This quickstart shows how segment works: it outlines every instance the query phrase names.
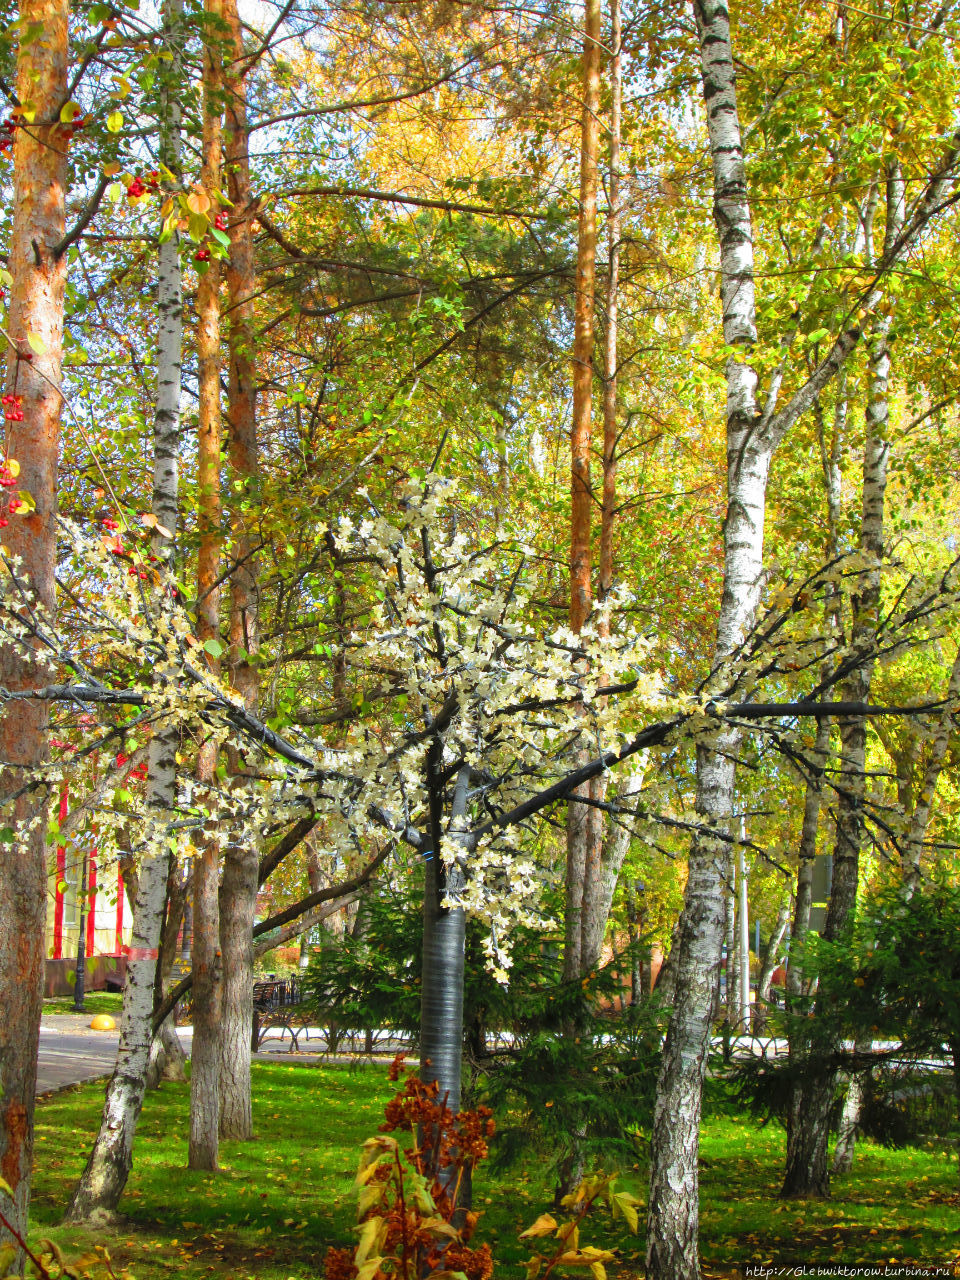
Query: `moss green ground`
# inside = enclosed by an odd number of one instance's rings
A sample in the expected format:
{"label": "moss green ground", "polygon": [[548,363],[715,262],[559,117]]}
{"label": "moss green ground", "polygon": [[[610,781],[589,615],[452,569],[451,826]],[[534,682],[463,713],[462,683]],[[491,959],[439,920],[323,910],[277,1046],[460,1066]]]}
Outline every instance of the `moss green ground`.
{"label": "moss green ground", "polygon": [[[350,1243],[356,1197],[352,1187],[360,1142],[375,1131],[391,1089],[382,1066],[310,1068],[259,1063],[254,1068],[257,1141],[249,1144],[223,1144],[223,1171],[210,1176],[185,1169],[189,1089],[170,1084],[148,1097],[137,1137],[135,1167],[122,1203],[127,1225],[103,1242],[141,1280],[164,1277],[299,1280],[320,1276],[327,1245]],[[947,1264],[960,1257],[960,1215],[956,1161],[940,1153],[915,1149],[890,1151],[863,1144],[852,1175],[838,1183],[832,1203],[778,1202],[776,1195],[783,1154],[783,1133],[728,1114],[712,1116],[705,1125],[703,1149],[702,1252],[707,1274],[736,1274],[747,1262],[772,1265]],[[56,1228],[69,1189],[80,1171],[99,1118],[103,1085],[92,1084],[69,1090],[39,1103],[33,1230],[75,1247],[88,1243]],[[492,1243],[499,1277],[522,1276],[525,1253],[515,1238],[549,1203],[549,1190],[534,1165],[496,1179],[478,1171],[475,1205],[485,1213],[477,1236]],[[583,1242],[618,1248],[620,1261],[608,1271],[621,1280],[641,1274],[643,1239],[612,1231],[600,1216],[582,1232]],[[641,1169],[624,1176],[622,1186],[643,1195]]]}

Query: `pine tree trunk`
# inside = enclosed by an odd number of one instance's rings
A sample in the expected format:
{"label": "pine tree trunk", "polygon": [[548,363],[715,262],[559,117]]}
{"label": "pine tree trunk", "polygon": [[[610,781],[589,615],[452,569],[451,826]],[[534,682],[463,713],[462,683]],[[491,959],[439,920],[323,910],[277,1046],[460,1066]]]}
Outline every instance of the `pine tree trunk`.
{"label": "pine tree trunk", "polygon": [[[609,130],[610,143],[608,184],[609,204],[607,219],[608,269],[605,285],[605,310],[603,389],[603,471],[600,534],[600,555],[597,598],[601,604],[612,590],[614,575],[614,533],[616,520],[618,307],[620,246],[620,213],[619,204],[622,86],[622,29],[620,0],[610,0],[610,82],[611,104]],[[609,821],[604,832],[604,811],[594,807],[588,809],[580,919],[580,973],[590,972],[600,964],[604,937],[619,874],[630,845],[630,826]],[[635,771],[618,784],[613,802],[628,801],[639,792],[643,774]],[[604,801],[608,780],[602,775],[591,783],[590,796],[595,801]],[[609,608],[601,610],[597,632],[607,637],[612,629]]]}
{"label": "pine tree trunk", "polygon": [[258,884],[256,850],[243,846],[229,846],[226,851],[220,897],[220,937],[222,960],[222,1016],[220,1079],[220,1136],[225,1139],[249,1141],[253,1136],[251,1084],[251,1040],[253,1021],[252,993],[253,981],[253,924]]}
{"label": "pine tree trunk", "polygon": [[[571,432],[571,526],[569,623],[572,631],[578,634],[592,607],[591,563],[592,497],[590,462],[595,313],[601,16],[601,0],[586,0],[584,15],[585,33],[582,60],[583,105],[581,130],[580,190],[572,388],[573,400]],[[583,972],[582,943],[584,900],[588,878],[594,879],[598,870],[597,824],[589,805],[577,803],[575,795],[592,796],[591,784],[586,784],[571,797],[567,807],[567,841],[564,974],[571,981]],[[586,761],[585,749],[579,752],[575,765]]]}
{"label": "pine tree trunk", "polygon": [[[211,831],[209,839],[201,837],[193,871],[193,1037],[191,1057],[191,1099],[188,1165],[192,1169],[214,1170],[218,1168],[220,1111],[220,1034],[222,1018],[221,978],[219,962],[219,843]],[[213,257],[200,277],[197,294],[198,424],[198,486],[197,637],[204,646],[214,645],[214,653],[206,655],[209,667],[219,675],[216,647],[219,643],[219,586],[221,533],[220,461],[221,439],[220,404],[220,262]],[[205,0],[205,13],[211,22],[203,52],[203,163],[200,180],[211,201],[211,217],[217,207],[216,193],[221,183],[221,33],[218,26],[222,16],[219,0]],[[215,744],[205,741],[198,749],[197,781],[212,787],[216,780],[217,752]]]}
{"label": "pine tree trunk", "polygon": [[[231,683],[251,710],[256,707],[259,693],[257,662],[259,634],[257,574],[254,543],[241,508],[253,496],[259,481],[257,446],[256,343],[253,308],[257,285],[251,207],[244,45],[236,0],[223,0],[222,12],[230,34],[231,60],[224,70],[225,96],[224,158],[232,210],[229,231],[231,246],[226,274],[229,358],[227,417],[230,467],[234,480],[244,487],[231,517],[233,567],[230,578],[230,630],[229,667]],[[220,1137],[248,1141],[253,1135],[250,1065],[251,1059],[253,964],[252,937],[258,888],[259,852],[254,845],[227,848],[220,899],[220,934],[224,978],[223,989],[220,1082]]]}
{"label": "pine tree trunk", "polygon": [[[167,825],[176,801],[178,730],[161,726],[148,746],[147,851],[140,864],[115,1070],[107,1087],[100,1129],[87,1164],[68,1206],[66,1220],[76,1222],[110,1218],[117,1205],[132,1164],[132,1146],[143,1099],[150,1048],[159,944],[167,886],[169,859]],[[178,458],[180,411],[182,333],[182,285],[177,236],[160,245],[158,269],[158,370],[154,437],[153,512],[160,526],[175,532],[178,524]],[[167,0],[163,14],[165,46],[175,54],[167,68],[162,89],[161,161],[174,175],[179,171],[180,85],[181,0]],[[166,568],[173,565],[174,540],[154,537],[153,553]]]}
{"label": "pine tree trunk", "polygon": [[[12,199],[13,221],[8,262],[11,277],[8,330],[22,344],[8,356],[4,392],[21,396],[22,421],[6,420],[7,455],[20,463],[19,486],[33,495],[36,511],[12,517],[2,543],[22,560],[22,573],[43,609],[53,614],[56,504],[63,318],[66,257],[55,252],[65,234],[65,195],[68,181],[66,137],[60,128],[58,111],[66,96],[68,57],[68,5],[57,0],[23,0],[18,9],[22,27],[38,24],[44,39],[20,47],[17,57],[18,101],[34,103],[36,122],[16,131]],[[5,807],[4,822],[15,830],[15,842],[4,847],[0,900],[0,1175],[13,1190],[13,1198],[0,1190],[0,1209],[19,1231],[26,1232],[33,1144],[34,1097],[44,974],[47,878],[46,799],[40,791],[31,792]],[[42,701],[17,702],[0,720],[0,758],[15,767],[0,776],[0,793],[10,795],[47,755],[48,709]],[[0,684],[15,691],[47,684],[47,672],[35,662],[32,648],[0,648]],[[44,354],[32,354],[24,339],[29,332],[44,344]]]}

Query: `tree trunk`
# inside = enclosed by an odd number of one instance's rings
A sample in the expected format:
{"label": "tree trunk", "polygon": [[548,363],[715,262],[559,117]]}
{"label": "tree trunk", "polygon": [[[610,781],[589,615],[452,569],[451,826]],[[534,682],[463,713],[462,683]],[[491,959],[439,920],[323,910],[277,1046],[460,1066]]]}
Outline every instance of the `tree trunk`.
{"label": "tree trunk", "polygon": [[[888,339],[892,318],[889,313],[878,321],[869,350],[869,400],[866,412],[860,550],[868,566],[862,576],[859,594],[853,599],[852,646],[869,649],[878,621],[881,589],[880,570],[884,552],[884,508],[889,450],[889,402],[890,356]],[[824,933],[831,942],[841,937],[855,909],[863,825],[867,724],[865,717],[852,717],[840,723],[839,787],[832,887]],[[827,1152],[830,1111],[838,1082],[832,1071],[827,1080],[805,1083],[791,1111],[782,1196],[829,1195]],[[887,178],[886,246],[894,243],[903,225],[903,182],[896,165]],[[874,666],[874,658],[866,658],[844,682],[843,699],[868,702]],[[846,1141],[851,1161],[857,1117],[848,1116]]]}
{"label": "tree trunk", "polygon": [[[437,1081],[439,1097],[455,1113],[460,1109],[463,1047],[463,1000],[466,926],[464,909],[442,905],[445,897],[457,895],[464,885],[464,871],[457,861],[446,867],[438,855],[443,823],[439,769],[440,747],[434,746],[428,754],[427,763],[430,779],[431,805],[430,829],[432,849],[425,851],[425,876],[423,908],[422,973],[420,1035],[420,1078],[426,1082]],[[458,774],[450,814],[449,829],[454,832],[467,811],[467,798],[470,770],[464,765]],[[469,1201],[461,1195],[460,1208],[469,1208]],[[442,1177],[442,1170],[434,1169],[430,1173]]]}
{"label": "tree trunk", "polygon": [[[176,801],[176,754],[179,736],[176,729],[161,728],[149,743],[147,795],[147,852],[140,863],[116,1065],[107,1089],[100,1129],[88,1162],[68,1205],[67,1220],[77,1222],[112,1216],[131,1168],[133,1139],[142,1105],[151,1040],[158,951],[169,867],[168,816]],[[175,533],[178,522],[178,455],[180,412],[182,329],[182,284],[177,235],[160,245],[158,268],[158,372],[154,435],[153,512],[159,525]],[[163,76],[160,160],[175,176],[179,170],[180,110],[177,95],[181,90],[180,31],[182,16],[180,0],[166,0],[163,17],[165,46],[175,53]],[[152,551],[164,568],[173,569],[175,540],[154,535]]]}
{"label": "tree trunk", "polygon": [[[22,560],[21,572],[43,609],[53,615],[56,503],[64,292],[67,257],[56,252],[65,232],[65,196],[68,178],[66,136],[60,127],[58,111],[66,97],[68,56],[68,4],[60,0],[22,0],[18,14],[24,29],[36,23],[44,39],[21,45],[16,59],[19,102],[32,102],[37,113],[33,125],[16,129],[12,201],[13,219],[8,265],[11,276],[8,328],[19,344],[8,356],[4,392],[22,397],[19,406],[5,410],[7,456],[21,464],[19,483],[32,496],[37,510],[12,517],[2,539],[7,549]],[[47,881],[46,798],[42,788],[5,807],[4,822],[15,831],[14,843],[4,846],[0,905],[0,1175],[13,1190],[12,1198],[0,1190],[0,1209],[21,1234],[26,1232],[33,1144],[34,1097],[44,974]],[[0,792],[10,794],[47,756],[48,709],[44,702],[17,702],[0,720],[0,759],[14,767],[0,775]],[[36,662],[32,646],[0,649],[0,685],[17,691],[46,684],[47,670]],[[33,354],[25,342],[28,333],[42,341],[44,354]]]}
{"label": "tree trunk", "polygon": [[[849,1077],[838,1126],[837,1139],[830,1173],[841,1175],[849,1173],[852,1167],[857,1137],[860,1129],[860,1118],[869,1071],[853,1072]],[[865,1052],[871,1047],[872,1041],[868,1038],[857,1040],[855,1047],[857,1054]]]}
{"label": "tree trunk", "polygon": [[[203,833],[193,869],[193,1039],[191,1057],[191,1101],[188,1164],[192,1169],[214,1170],[218,1168],[220,1111],[220,1035],[222,1016],[219,933],[219,844],[214,829]],[[206,660],[213,673],[219,674],[219,588],[221,532],[220,458],[221,444],[220,399],[220,264],[212,257],[200,277],[197,294],[198,423],[198,483],[197,638],[208,649]],[[203,49],[203,163],[200,182],[211,201],[210,215],[214,216],[221,179],[221,8],[218,0],[205,0],[205,14],[211,23]],[[212,788],[216,781],[217,747],[210,741],[200,744],[197,762],[198,782]]]}
{"label": "tree trunk", "polygon": [[[723,1014],[727,1044],[733,1029],[740,1022],[740,975],[737,971],[737,915],[736,874],[731,856],[727,853],[727,880],[723,887],[723,944],[727,954],[727,988]],[[719,993],[719,982],[716,989]]]}
{"label": "tree trunk", "polygon": [[[620,872],[629,849],[632,835],[628,817],[621,822],[610,822],[602,845],[599,880],[591,911],[585,914],[581,957],[584,973],[594,969],[599,963],[608,920]],[[612,803],[629,808],[630,802],[641,790],[644,776],[642,770],[636,770],[617,780],[619,784],[612,796]]]}
{"label": "tree trunk", "polygon": [[223,1009],[220,1072],[220,1137],[233,1140],[250,1140],[253,1136],[250,1045],[252,1029],[253,943],[254,912],[258,887],[256,850],[246,846],[229,846],[226,851],[219,903]]}
{"label": "tree trunk", "polygon": [[[724,581],[714,653],[715,666],[735,650],[753,620],[761,586],[765,494],[773,441],[756,430],[756,374],[742,356],[756,341],[752,233],[726,6],[713,0],[695,0],[715,193],[715,217],[720,243],[724,341],[736,352],[727,361],[727,513],[724,528]],[[698,1276],[698,1163],[702,1089],[709,1045],[710,1021],[723,939],[727,845],[713,837],[698,834],[692,842],[676,969],[676,998],[665,1041],[654,1112],[647,1226],[647,1273],[651,1280],[695,1280]],[[736,732],[727,729],[716,735],[716,747],[698,747],[697,812],[709,827],[728,828],[734,800]]]}
{"label": "tree trunk", "polygon": [[[258,484],[256,378],[256,340],[253,311],[256,277],[251,208],[244,45],[236,0],[223,0],[222,12],[229,31],[231,61],[224,70],[225,102],[224,158],[232,210],[230,229],[231,250],[226,273],[229,358],[227,419],[230,467],[234,480],[243,487],[230,518],[234,561],[230,582],[229,678],[249,709],[256,708],[260,683],[256,664],[259,647],[257,568],[253,542],[242,507],[251,499]],[[223,974],[220,1086],[220,1137],[248,1141],[253,1135],[250,1072],[253,970],[252,936],[258,887],[259,851],[253,844],[227,848],[220,899],[220,928]]]}
{"label": "tree trunk", "polygon": [[[176,952],[177,939],[186,901],[186,876],[180,862],[175,859],[168,876],[166,915],[161,940],[158,983],[156,984],[154,1006],[156,1012],[159,1002],[170,986]],[[158,1088],[162,1080],[186,1082],[186,1057],[176,1031],[174,1018],[171,1013],[155,1031],[150,1053],[146,1084],[149,1089]],[[135,905],[137,880],[135,874],[131,906]]]}
{"label": "tree trunk", "polygon": [[[598,601],[602,603],[612,590],[614,571],[614,531],[616,518],[618,307],[620,245],[620,216],[619,203],[622,85],[622,30],[620,0],[610,0],[610,88],[611,92],[609,174],[609,206],[607,218],[608,270],[605,287],[606,319],[604,337],[603,422],[603,474],[598,585]],[[604,811],[594,807],[588,809],[580,915],[580,973],[586,973],[598,967],[607,925],[619,874],[630,845],[629,819],[620,825],[610,817],[604,834]],[[640,791],[643,773],[633,771],[618,787],[613,802],[627,801]],[[605,800],[607,781],[603,774],[590,784],[590,796],[596,803]],[[612,631],[609,608],[602,610],[598,622],[598,632],[606,637]],[[587,438],[587,463],[589,467],[589,408],[588,404]],[[585,83],[585,102],[591,92]],[[596,196],[594,189],[594,225]]]}
{"label": "tree trunk", "polygon": [[[584,12],[585,33],[582,60],[583,104],[581,130],[580,192],[572,385],[571,470],[570,629],[578,634],[592,607],[591,558],[592,494],[590,469],[593,362],[595,339],[595,299],[599,126],[601,0],[586,0]],[[582,953],[583,910],[586,887],[597,876],[599,855],[597,812],[573,798],[579,794],[589,799],[594,793],[589,783],[573,794],[567,807],[567,843],[564,975],[572,981],[584,971]],[[577,764],[585,761],[584,751],[579,752]]]}
{"label": "tree trunk", "polygon": [[920,887],[920,867],[924,841],[932,814],[937,785],[945,764],[952,734],[956,700],[960,697],[960,648],[952,665],[945,696],[946,705],[936,720],[927,758],[902,853],[902,873],[905,893],[910,896]]}
{"label": "tree trunk", "polygon": [[759,966],[756,991],[756,1006],[754,1022],[755,1034],[763,1034],[766,1028],[773,975],[779,963],[781,948],[789,925],[791,897],[786,891],[779,907],[776,920]]}

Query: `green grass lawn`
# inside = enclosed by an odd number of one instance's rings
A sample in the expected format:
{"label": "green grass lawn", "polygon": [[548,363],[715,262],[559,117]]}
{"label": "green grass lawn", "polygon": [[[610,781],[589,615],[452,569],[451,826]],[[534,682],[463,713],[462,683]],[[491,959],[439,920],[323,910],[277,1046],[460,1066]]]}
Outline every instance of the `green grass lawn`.
{"label": "green grass lawn", "polygon": [[[85,993],[84,1012],[90,1015],[103,1014],[119,1017],[122,1005],[122,992],[97,991]],[[63,1014],[76,1012],[72,995],[46,998],[43,1003],[43,1014]]]}
{"label": "green grass lawn", "polygon": [[[302,1280],[320,1276],[327,1246],[354,1242],[354,1179],[360,1143],[378,1129],[384,1103],[393,1091],[382,1066],[322,1067],[254,1065],[256,1142],[223,1144],[221,1173],[213,1175],[187,1171],[188,1087],[167,1084],[147,1098],[136,1142],[135,1165],[121,1207],[128,1216],[126,1227],[103,1242],[141,1280],[177,1275],[185,1280],[211,1276],[241,1280]],[[960,1214],[956,1162],[941,1153],[913,1149],[890,1151],[863,1143],[850,1176],[837,1183],[832,1203],[779,1202],[776,1198],[783,1157],[783,1134],[726,1113],[707,1120],[703,1145],[702,1252],[707,1274],[735,1274],[745,1262],[817,1266],[901,1262],[945,1265],[960,1255]],[[33,1229],[75,1249],[87,1243],[56,1228],[69,1190],[83,1164],[99,1118],[103,1085],[91,1084],[61,1093],[39,1103]],[[521,1277],[526,1254],[516,1235],[550,1205],[550,1190],[535,1166],[493,1179],[480,1167],[475,1183],[475,1207],[484,1212],[476,1239],[492,1243],[498,1276]],[[644,1242],[598,1217],[582,1229],[582,1242],[618,1248],[620,1261],[607,1272],[620,1280],[640,1274]],[[621,1186],[643,1196],[642,1169],[626,1172]]]}

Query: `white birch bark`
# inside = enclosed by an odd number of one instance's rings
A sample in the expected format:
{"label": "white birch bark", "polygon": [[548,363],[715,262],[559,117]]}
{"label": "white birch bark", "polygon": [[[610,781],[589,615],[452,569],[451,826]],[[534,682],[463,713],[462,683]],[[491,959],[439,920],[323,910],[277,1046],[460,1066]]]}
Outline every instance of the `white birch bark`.
{"label": "white birch bark", "polygon": [[[143,1100],[150,1049],[158,951],[170,856],[167,831],[170,813],[175,804],[177,783],[175,754],[178,742],[177,728],[157,729],[148,749],[147,811],[149,816],[148,851],[140,864],[116,1064],[107,1089],[100,1129],[88,1162],[69,1203],[66,1219],[73,1222],[109,1219],[116,1207],[132,1164],[132,1145]],[[178,517],[178,452],[180,413],[182,329],[182,281],[177,236],[160,245],[158,268],[158,349],[157,394],[154,426],[153,513],[163,528],[176,532]],[[161,160],[173,173],[179,171],[179,135],[181,115],[176,89],[181,71],[179,49],[182,0],[166,0],[163,17],[166,47],[175,51],[161,91]],[[174,554],[174,540],[154,537],[153,554],[170,565]]]}
{"label": "white birch bark", "polygon": [[905,894],[910,897],[919,887],[923,844],[932,814],[937,785],[944,766],[953,731],[953,719],[960,694],[960,651],[959,649],[951,670],[946,692],[946,705],[938,717],[934,727],[928,755],[902,853],[902,873]]}
{"label": "white birch bark", "polygon": [[[621,823],[610,823],[602,845],[599,882],[597,887],[595,909],[584,920],[584,926],[589,925],[583,934],[581,961],[584,972],[592,970],[598,965],[613,899],[621,870],[630,846],[632,833],[628,819]],[[644,774],[638,770],[627,775],[613,796],[612,802],[629,808],[631,799],[641,792]]]}
{"label": "white birch bark", "polygon": [[[851,644],[869,649],[876,626],[880,600],[880,571],[884,553],[884,509],[890,448],[889,433],[890,354],[888,340],[892,320],[889,313],[879,319],[869,347],[869,396],[865,417],[865,430],[860,550],[867,564],[853,607]],[[829,940],[840,938],[856,905],[863,826],[867,725],[865,717],[853,717],[840,723],[839,791],[831,893],[824,933]],[[836,1081],[832,1079],[805,1085],[788,1128],[786,1167],[782,1195],[829,1195],[830,1171],[828,1161],[829,1114]],[[884,256],[899,238],[904,224],[904,186],[898,167],[891,168],[886,181],[886,218]],[[863,1083],[849,1087],[844,1116],[843,1144],[839,1156],[841,1169],[849,1169],[852,1162]],[[868,702],[875,663],[867,656],[844,682],[843,698]],[[872,259],[872,217],[867,223],[867,261]]]}
{"label": "white birch bark", "polygon": [[[714,663],[722,663],[737,647],[753,620],[761,587],[765,493],[773,444],[756,430],[756,375],[743,357],[756,339],[753,239],[726,6],[713,0],[693,0],[700,47],[715,195],[714,210],[721,255],[724,342],[739,351],[726,362],[728,505],[724,529],[724,582],[714,654]],[[698,837],[690,849],[689,872],[676,968],[676,999],[666,1038],[654,1112],[647,1226],[647,1274],[650,1280],[695,1280],[698,1276],[698,1165],[702,1088],[707,1059],[711,1012],[723,937],[726,846],[716,838]],[[716,735],[715,742],[698,746],[697,810],[708,826],[728,826],[734,800],[734,757],[739,735],[728,729]]]}

